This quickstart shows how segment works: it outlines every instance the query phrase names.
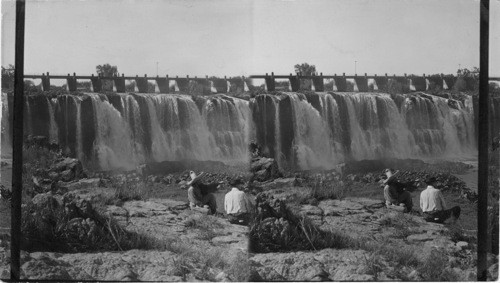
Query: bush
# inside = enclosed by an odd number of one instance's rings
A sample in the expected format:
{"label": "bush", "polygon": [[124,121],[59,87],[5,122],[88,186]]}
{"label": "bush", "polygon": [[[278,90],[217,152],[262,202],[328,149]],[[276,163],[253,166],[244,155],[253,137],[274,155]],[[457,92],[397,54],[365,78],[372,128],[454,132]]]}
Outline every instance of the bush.
{"label": "bush", "polygon": [[106,215],[99,209],[97,209],[89,203],[81,202],[81,207],[85,207],[85,211],[75,207],[72,203],[64,205],[59,204],[57,200],[48,194],[47,200],[42,205],[31,202],[24,205],[22,212],[22,221],[21,228],[23,236],[23,245],[25,250],[32,251],[69,252],[112,251],[135,249],[160,249],[165,246],[154,238],[125,230],[111,217]]}
{"label": "bush", "polygon": [[306,216],[294,212],[288,207],[283,207],[279,216],[274,217],[270,217],[260,220],[258,215],[250,224],[249,243],[250,241],[249,250],[253,252],[263,253],[268,252],[279,252],[305,250],[318,250],[328,248],[335,248],[339,249],[346,248],[354,248],[359,246],[358,240],[350,237],[338,231],[325,231],[320,229]]}

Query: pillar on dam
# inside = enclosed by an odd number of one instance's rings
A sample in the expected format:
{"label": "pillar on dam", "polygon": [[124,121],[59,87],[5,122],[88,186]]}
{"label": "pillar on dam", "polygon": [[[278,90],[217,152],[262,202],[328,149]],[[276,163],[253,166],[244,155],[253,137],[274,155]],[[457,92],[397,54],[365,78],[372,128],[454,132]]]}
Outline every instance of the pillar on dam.
{"label": "pillar on dam", "polygon": [[377,77],[377,75],[375,75],[374,80],[377,86],[378,91],[386,90],[388,81],[387,75],[386,73],[384,77]]}
{"label": "pillar on dam", "polygon": [[73,77],[69,76],[71,75],[69,74],[68,73],[67,80],[68,91],[73,92],[77,90],[77,83],[76,74],[74,72]]}
{"label": "pillar on dam", "polygon": [[300,89],[300,81],[297,74],[294,76],[290,73],[289,79],[291,91],[296,92]]}
{"label": "pillar on dam", "polygon": [[166,78],[159,78],[158,75],[156,79],[155,79],[159,89],[160,93],[169,93],[169,80],[167,75]]}
{"label": "pillar on dam", "polygon": [[42,82],[42,90],[45,91],[50,91],[50,78],[49,73],[48,71],[46,77],[45,74],[42,74],[43,77],[41,78]]}
{"label": "pillar on dam", "polygon": [[98,77],[96,77],[92,74],[91,78],[90,78],[92,86],[93,92],[100,92],[102,89],[102,82],[100,78]]}
{"label": "pillar on dam", "polygon": [[265,80],[267,91],[274,91],[275,89],[275,85],[274,74],[272,71],[271,76],[268,76],[267,72],[266,75]]}
{"label": "pillar on dam", "polygon": [[145,74],[144,78],[139,78],[136,74],[136,79],[135,79],[138,90],[141,93],[148,93],[148,84],[147,75]]}
{"label": "pillar on dam", "polygon": [[122,77],[115,76],[113,79],[116,88],[116,92],[121,93],[122,93],[126,92],[125,83],[124,75],[122,73]]}
{"label": "pillar on dam", "polygon": [[324,92],[324,85],[323,74],[321,73],[320,72],[320,76],[315,76],[313,75],[312,81],[316,92]]}
{"label": "pillar on dam", "polygon": [[175,80],[176,82],[180,92],[188,93],[189,80],[189,76],[186,77],[188,78],[179,78],[177,76]]}
{"label": "pillar on dam", "polygon": [[217,93],[227,93],[228,91],[227,81],[226,77],[223,78],[225,79],[219,78],[212,79],[213,85]]}
{"label": "pillar on dam", "polygon": [[337,88],[337,91],[341,92],[345,92],[347,89],[347,82],[345,77],[345,73],[344,72],[343,76],[338,76],[334,77],[335,84]]}
{"label": "pillar on dam", "polygon": [[357,86],[359,92],[368,92],[368,80],[365,73],[365,77],[360,77],[356,76],[354,79]]}
{"label": "pillar on dam", "polygon": [[425,73],[423,77],[413,76],[411,77],[411,81],[415,89],[415,91],[423,91],[427,90],[427,86],[426,82]]}

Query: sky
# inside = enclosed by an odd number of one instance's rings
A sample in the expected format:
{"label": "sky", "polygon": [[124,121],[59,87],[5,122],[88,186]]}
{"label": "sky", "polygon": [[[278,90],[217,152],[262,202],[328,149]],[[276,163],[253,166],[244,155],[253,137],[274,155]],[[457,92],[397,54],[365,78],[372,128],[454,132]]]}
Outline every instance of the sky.
{"label": "sky", "polygon": [[[318,72],[325,74],[343,73],[394,74],[414,74],[455,73],[459,66],[465,68],[479,67],[479,0],[261,0],[140,0],[83,0],[26,0],[25,54],[25,74],[40,74],[48,71],[52,74],[76,73],[82,75],[94,74],[96,65],[107,63],[117,66],[119,72],[128,75],[157,75],[182,76],[234,76],[270,73],[283,74],[294,72],[294,64],[306,62],[315,65]],[[14,62],[15,0],[2,0],[2,48],[1,65],[6,66]],[[490,77],[500,75],[500,45],[500,0],[490,0]]]}

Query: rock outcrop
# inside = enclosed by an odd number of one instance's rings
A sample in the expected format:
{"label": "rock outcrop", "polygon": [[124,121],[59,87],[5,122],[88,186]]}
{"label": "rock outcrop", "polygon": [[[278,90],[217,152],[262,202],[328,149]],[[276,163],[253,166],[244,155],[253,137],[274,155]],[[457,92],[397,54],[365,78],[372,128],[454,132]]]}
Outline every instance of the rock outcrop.
{"label": "rock outcrop", "polygon": [[250,170],[252,174],[252,180],[261,182],[270,180],[281,177],[282,175],[279,170],[278,164],[273,158],[259,157],[254,157],[251,161],[251,165]]}
{"label": "rock outcrop", "polygon": [[[250,241],[252,266],[260,279],[267,281],[279,280],[286,281],[294,281],[331,280],[335,281],[406,280],[442,280],[439,278],[455,278],[455,280],[475,280],[475,265],[469,263],[474,261],[474,250],[475,240],[474,235],[456,235],[449,231],[454,226],[426,222],[417,214],[408,214],[387,209],[382,201],[365,198],[351,198],[322,200],[313,205],[289,202],[297,196],[299,188],[265,191],[257,196],[260,212],[261,221],[252,228]],[[279,242],[290,241],[287,237],[298,237],[301,229],[311,231],[315,228],[322,232],[309,233],[311,244],[308,249],[285,252],[279,246]],[[332,233],[330,237],[337,237],[337,243],[330,242],[326,245],[338,245],[339,248],[332,249],[324,246],[320,247],[321,242],[314,239],[315,235],[326,235]],[[401,265],[394,260],[400,255],[414,261],[413,265]],[[442,269],[432,274],[432,268],[423,266],[434,258],[435,265]],[[253,237],[260,237],[259,246],[252,245]],[[300,219],[307,219],[312,225],[303,225]]]}
{"label": "rock outcrop", "polygon": [[[147,250],[137,249],[122,251],[118,248],[113,251],[92,253],[84,252],[71,253],[51,252],[37,252],[27,253],[22,259],[22,278],[33,280],[101,280],[124,281],[186,281],[213,280],[217,277],[221,281],[246,281],[246,270],[238,265],[247,264],[247,241],[248,227],[231,224],[224,218],[206,215],[190,210],[186,202],[167,199],[153,199],[146,200],[126,201],[121,206],[111,205],[105,207],[104,215],[111,217],[126,231],[148,236],[162,246]],[[63,196],[54,195],[50,192],[36,195],[32,202],[30,212],[39,214],[44,210],[56,210],[63,207],[68,221],[64,226],[65,232],[74,236],[81,235],[85,237],[92,234],[99,224],[91,217],[95,212],[92,204],[107,192],[107,188],[91,188],[83,190],[70,191]],[[0,273],[8,275],[8,263],[10,254],[8,250],[0,250]],[[51,219],[46,219],[47,232],[53,229]]]}

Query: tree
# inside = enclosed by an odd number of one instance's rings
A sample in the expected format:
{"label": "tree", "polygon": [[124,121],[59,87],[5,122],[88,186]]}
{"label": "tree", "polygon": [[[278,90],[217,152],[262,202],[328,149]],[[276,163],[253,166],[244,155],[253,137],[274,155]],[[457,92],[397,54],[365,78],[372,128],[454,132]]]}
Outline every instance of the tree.
{"label": "tree", "polygon": [[309,76],[315,74],[316,74],[316,69],[315,65],[310,65],[307,63],[303,63],[301,64],[297,64],[294,66],[295,70],[296,73],[300,73],[305,76]]}
{"label": "tree", "polygon": [[[297,73],[299,73],[304,76],[310,76],[314,74],[316,74],[316,69],[315,65],[310,65],[307,63],[303,63],[301,64],[297,64],[294,66],[296,74]],[[312,80],[308,79],[304,80],[300,80],[300,85],[299,89],[302,90],[311,90],[312,82]]]}
{"label": "tree", "polygon": [[453,85],[453,90],[458,91],[478,91],[479,87],[479,68],[473,66],[472,70],[470,70],[466,68],[458,69],[457,72],[457,82],[456,80],[454,87]]}
{"label": "tree", "polygon": [[471,77],[475,79],[479,79],[479,68],[475,67],[474,66],[472,70],[466,69],[468,68],[458,69],[457,72],[457,76],[460,77]]}
{"label": "tree", "polygon": [[118,75],[118,71],[117,66],[112,66],[108,63],[105,64],[96,66],[96,70],[97,74],[104,76],[109,77],[113,76]]}
{"label": "tree", "polygon": [[[96,70],[97,74],[105,77],[109,77],[118,76],[118,71],[117,66],[112,66],[108,63],[105,64],[96,66]],[[113,89],[113,82],[109,80],[103,80],[102,87],[103,90],[112,91]]]}

